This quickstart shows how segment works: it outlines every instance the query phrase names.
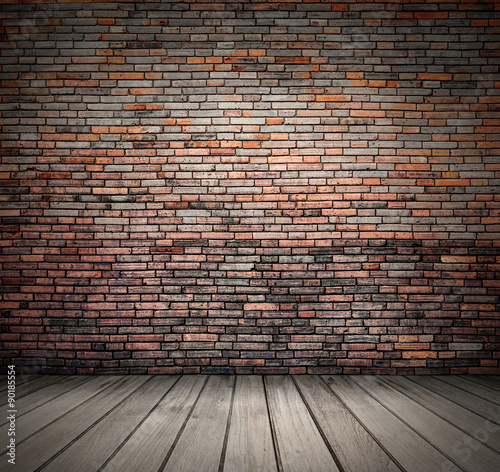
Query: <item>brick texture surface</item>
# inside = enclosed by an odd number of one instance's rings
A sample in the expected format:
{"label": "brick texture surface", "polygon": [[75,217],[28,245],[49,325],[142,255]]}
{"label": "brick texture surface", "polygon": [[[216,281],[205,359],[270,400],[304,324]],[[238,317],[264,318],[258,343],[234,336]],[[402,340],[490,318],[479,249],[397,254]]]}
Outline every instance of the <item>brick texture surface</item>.
{"label": "brick texture surface", "polygon": [[499,373],[500,155],[500,3],[486,0],[406,1],[256,1],[36,2],[3,0],[1,7],[1,168],[0,173],[1,365],[14,363],[24,372],[61,373],[380,373]]}

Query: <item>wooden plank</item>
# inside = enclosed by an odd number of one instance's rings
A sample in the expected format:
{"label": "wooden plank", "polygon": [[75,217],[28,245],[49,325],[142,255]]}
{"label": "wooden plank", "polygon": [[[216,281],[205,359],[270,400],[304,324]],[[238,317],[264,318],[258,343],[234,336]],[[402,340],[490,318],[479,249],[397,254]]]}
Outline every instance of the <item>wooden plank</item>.
{"label": "wooden plank", "polygon": [[339,471],[337,465],[301,397],[290,376],[270,376],[265,378],[265,382],[271,418],[278,448],[278,456],[284,472],[301,472],[305,471],[326,472]]}
{"label": "wooden plank", "polygon": [[354,376],[353,381],[363,388],[373,397],[415,430],[465,471],[497,472],[500,461],[500,455],[425,408],[402,394],[379,379],[373,376]]}
{"label": "wooden plank", "polygon": [[371,472],[376,471],[399,472],[400,468],[395,464],[391,458],[381,447],[319,377],[315,376],[295,376],[294,379],[302,396],[316,420],[336,455],[345,472]]}
{"label": "wooden plank", "polygon": [[466,391],[497,405],[500,405],[500,395],[494,390],[488,387],[486,387],[467,379],[468,378],[462,377],[458,378],[453,376],[435,376],[440,380],[461,389]]}
{"label": "wooden plank", "polygon": [[[77,389],[68,392],[35,409],[28,413],[17,418],[16,423],[16,442],[21,441],[74,408],[119,380],[119,377],[105,376],[100,377],[94,377],[88,382],[82,385]],[[0,437],[7,437],[7,425],[0,426]]]}
{"label": "wooden plank", "polygon": [[[58,382],[40,389],[17,400],[16,401],[16,407],[18,411],[17,418],[50,401],[61,396],[67,392],[78,387],[91,379],[87,376],[67,376]],[[1,419],[0,426],[8,422]]]}
{"label": "wooden plank", "polygon": [[487,380],[493,382],[498,386],[500,386],[500,375],[488,375],[484,374],[486,375],[475,375],[474,378],[479,378]]}
{"label": "wooden plank", "polygon": [[179,377],[172,377],[160,376],[153,378],[138,389],[101,421],[73,443],[52,461],[48,465],[48,469],[60,471],[69,470],[73,472],[85,472],[98,470],[127,437],[156,405],[169,390]]}
{"label": "wooden plank", "polygon": [[43,378],[48,378],[57,379],[59,378],[64,376],[62,375],[55,375],[33,374],[21,374],[18,372],[16,372],[16,382],[27,384],[35,380]]}
{"label": "wooden plank", "polygon": [[500,392],[500,381],[494,376],[487,376],[471,375],[473,376],[468,376],[467,378],[472,381]]}
{"label": "wooden plank", "polygon": [[493,424],[488,424],[484,418],[429,390],[415,383],[404,377],[396,376],[387,377],[382,375],[379,379],[396,389],[406,396],[417,402],[421,405],[468,434],[473,436],[480,442],[481,442],[500,453],[500,427]]}
{"label": "wooden plank", "polygon": [[496,382],[499,386],[500,384],[500,375],[493,375],[483,374],[481,375],[477,375],[477,377],[490,380]]}
{"label": "wooden plank", "polygon": [[28,375],[23,374],[19,375],[16,375],[16,386],[20,391],[22,395],[36,391],[36,389],[45,387],[54,383],[58,382],[67,377],[66,375],[43,375],[39,374],[33,375]]}
{"label": "wooden plank", "polygon": [[429,376],[422,377],[418,376],[412,376],[407,379],[424,387],[429,390],[438,394],[471,411],[500,425],[500,409],[495,405],[487,401],[472,394],[441,381],[433,377]]}
{"label": "wooden plank", "polygon": [[224,443],[225,433],[232,397],[235,377],[231,376],[211,376],[182,432],[169,456],[163,470],[167,472],[190,472],[194,471],[213,472],[218,472]]}
{"label": "wooden plank", "polygon": [[352,377],[340,376],[323,376],[324,381],[342,402],[371,433],[400,466],[403,470],[414,471],[459,471],[458,467],[398,418],[377,401],[366,393],[360,386],[353,382]]}
{"label": "wooden plank", "polygon": [[[113,408],[152,377],[146,376],[120,376],[117,382],[64,416],[59,418],[40,431],[20,443],[16,449],[16,472],[32,472],[40,468],[49,460],[69,445]],[[47,470],[57,470],[49,466]]]}
{"label": "wooden plank", "polygon": [[[37,378],[43,377],[42,375],[38,374],[16,374],[16,383],[23,384],[27,383]],[[7,375],[3,375],[3,379],[0,383],[0,392],[7,389],[8,388],[7,379]]]}
{"label": "wooden plank", "polygon": [[235,392],[223,470],[229,472],[257,471],[262,472],[277,472],[277,465],[262,376],[237,376],[236,381]]}
{"label": "wooden plank", "polygon": [[[25,381],[20,378],[23,376],[16,376],[16,399],[18,399],[31,394],[47,386],[52,385],[59,382],[67,376],[60,375],[56,375],[44,376],[40,375],[30,379],[30,380]],[[3,409],[7,403],[7,398],[5,395],[1,397],[0,409]]]}
{"label": "wooden plank", "polygon": [[158,471],[169,450],[174,443],[176,438],[208,378],[201,376],[182,376],[180,380],[144,421],[140,426],[101,470],[105,472],[118,471],[122,472],[151,471]]}

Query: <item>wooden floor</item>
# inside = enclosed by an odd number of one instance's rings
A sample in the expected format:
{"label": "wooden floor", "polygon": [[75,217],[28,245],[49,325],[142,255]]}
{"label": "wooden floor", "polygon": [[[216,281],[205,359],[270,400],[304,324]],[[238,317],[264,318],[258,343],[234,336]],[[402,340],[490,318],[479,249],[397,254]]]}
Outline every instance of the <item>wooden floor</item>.
{"label": "wooden floor", "polygon": [[16,466],[7,463],[7,384],[5,376],[0,376],[1,429],[2,447],[0,470],[24,471],[85,472],[99,471],[136,472],[184,471],[201,472],[287,471],[294,472],[389,472],[500,471],[500,377],[475,376],[465,377],[273,376],[17,376]]}

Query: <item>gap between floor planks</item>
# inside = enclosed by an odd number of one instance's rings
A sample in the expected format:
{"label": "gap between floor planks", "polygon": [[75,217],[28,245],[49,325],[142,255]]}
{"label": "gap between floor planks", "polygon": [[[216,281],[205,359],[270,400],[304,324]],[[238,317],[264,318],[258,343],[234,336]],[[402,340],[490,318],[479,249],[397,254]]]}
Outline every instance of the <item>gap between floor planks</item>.
{"label": "gap between floor planks", "polygon": [[[18,383],[16,471],[90,471],[217,472],[308,472],[357,472],[438,471],[497,472],[500,461],[500,377],[476,376],[395,377],[383,376],[83,376],[31,376]],[[0,423],[0,434],[6,438],[8,424]],[[0,471],[7,470],[4,464],[0,463]]]}

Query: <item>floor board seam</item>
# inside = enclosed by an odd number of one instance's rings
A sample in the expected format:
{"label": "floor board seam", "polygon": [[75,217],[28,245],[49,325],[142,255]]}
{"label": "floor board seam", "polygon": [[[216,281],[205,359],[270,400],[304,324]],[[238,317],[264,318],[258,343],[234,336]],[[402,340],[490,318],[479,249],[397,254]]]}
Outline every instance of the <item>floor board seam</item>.
{"label": "floor board seam", "polygon": [[370,394],[368,390],[366,390],[362,385],[355,384],[360,388],[380,405],[388,411],[402,422],[416,434],[422,439],[435,449],[442,455],[455,465],[456,467],[464,472],[470,472],[463,468],[459,465],[449,456],[438,447],[433,444],[418,431],[396,413],[392,410],[380,402],[377,398]]}
{"label": "floor board seam", "polygon": [[[38,408],[39,408],[56,399],[57,395],[52,398],[48,399],[42,403],[30,409],[24,409],[23,407],[23,411],[17,414],[17,418],[19,418],[24,415],[28,413],[32,412]],[[63,393],[63,395],[69,393],[77,388],[79,388],[89,381],[86,379],[85,381],[70,388],[70,389]],[[31,393],[37,393],[44,389],[57,384],[57,382],[55,383],[50,385]],[[4,421],[6,422],[0,423],[0,427],[8,423],[8,421]]]}
{"label": "floor board seam", "polygon": [[204,383],[193,404],[186,418],[183,423],[167,453],[158,470],[158,472],[163,472],[181,436],[185,429],[188,422],[191,417],[194,410],[208,382],[209,378],[207,375]]}
{"label": "floor board seam", "polygon": [[[20,387],[18,386],[24,383],[30,383],[40,377],[36,375],[32,375],[33,378],[29,379],[25,379],[23,378],[27,375],[25,374],[16,374],[16,387]],[[6,392],[8,390],[8,386],[6,382],[8,378],[8,375],[4,375],[2,379],[0,379],[2,383],[0,387],[0,394],[2,394],[2,392]]]}
{"label": "floor board seam", "polygon": [[264,393],[269,420],[274,449],[276,464],[278,472],[283,472],[283,467],[276,431],[276,427],[274,423],[274,419],[272,413],[268,397],[267,384],[264,376],[262,376],[262,380],[264,388]]}
{"label": "floor board seam", "polygon": [[164,399],[180,380],[182,376],[179,375],[176,381],[172,385],[165,393],[156,403],[145,416],[131,432],[122,442],[116,449],[100,467],[96,472],[101,472],[107,465],[116,455],[141,426]]}
{"label": "floor board seam", "polygon": [[224,436],[223,447],[219,464],[218,472],[223,472],[224,468],[224,464],[226,456],[227,450],[227,445],[228,441],[231,422],[231,418],[233,410],[234,401],[236,389],[236,385],[238,377],[236,377],[233,383],[232,396],[231,394],[230,406],[227,419],[225,432]]}
{"label": "floor board seam", "polygon": [[[500,376],[485,379],[461,375],[451,376],[275,375],[233,376],[205,375],[170,375],[166,382],[153,375],[107,375],[99,376],[70,375],[56,379],[31,378],[25,409],[20,409],[19,452],[32,472],[55,470],[60,463],[81,471],[102,472],[114,470],[117,465],[133,470],[143,462],[134,446],[141,443],[142,459],[150,458],[151,472],[205,471],[220,472],[236,470],[254,472],[261,470],[312,472],[328,464],[325,470],[355,472],[359,465],[367,465],[368,470],[402,472],[450,470],[469,472],[480,470],[496,470],[500,455],[500,413],[494,381],[500,383]],[[98,440],[99,456],[82,454]],[[193,384],[197,387],[186,396],[182,387]],[[259,420],[254,421],[253,408],[258,404]],[[266,432],[265,448],[260,434],[265,423]],[[198,421],[204,421],[203,435],[198,428]],[[224,404],[214,413],[215,402]],[[168,442],[161,432],[168,429]]]}
{"label": "floor board seam", "polygon": [[471,391],[448,382],[440,378],[436,377],[433,378],[435,378],[439,381],[458,389],[466,392],[484,400],[494,405],[500,406],[500,402],[495,402],[491,401],[491,400]]}
{"label": "floor board seam", "polygon": [[[482,387],[483,387],[487,388],[495,392],[500,394],[500,388],[492,387],[493,386],[487,384],[487,382],[483,382],[479,381],[482,379],[479,379],[474,376],[469,376],[467,379]],[[462,378],[462,377],[463,376],[459,377]]]}
{"label": "floor board seam", "polygon": [[312,411],[302,392],[295,379],[295,376],[291,376],[294,385],[298,392],[306,408],[318,431],[324,442],[340,472],[345,472],[345,470],[328,440],[324,432]]}
{"label": "floor board seam", "polygon": [[122,404],[130,398],[138,390],[143,387],[153,379],[151,377],[141,384],[131,392],[124,398],[113,407],[109,410],[91,425],[87,428],[74,439],[67,444],[49,459],[36,469],[34,472],[40,472],[55,459],[75,443],[114,411]]}
{"label": "floor board seam", "polygon": [[[100,390],[93,395],[86,399],[63,414],[46,424],[23,439],[16,442],[18,446],[45,429],[55,422],[62,418],[63,418],[81,406],[90,401],[96,396],[101,394],[114,385],[118,383],[118,380],[110,385],[101,390]],[[7,449],[2,452],[2,455],[7,453]]]}
{"label": "floor board seam", "polygon": [[[492,422],[493,423],[498,426],[500,426],[500,422],[498,422],[480,413],[476,410],[474,410],[450,398],[446,397],[446,396],[427,387],[423,387],[426,388],[430,391],[442,397],[443,398],[448,400],[456,405],[461,407],[479,416],[480,417]],[[411,377],[412,376],[407,376],[408,380],[416,384],[416,385],[420,385],[420,384],[414,381]]]}
{"label": "floor board seam", "polygon": [[375,442],[387,455],[402,472],[408,472],[399,462],[385,447],[370,430],[361,420],[335,392],[328,384],[324,379],[323,376],[320,376],[320,379],[332,393],[340,402],[354,418],[372,438]]}
{"label": "floor board seam", "polygon": [[[16,394],[17,399],[26,397],[27,396],[33,393],[34,393],[38,392],[44,388],[51,387],[49,386],[55,385],[63,381],[65,377],[63,377],[59,379],[42,387],[36,387],[33,389],[23,392],[19,393]],[[0,408],[2,408],[6,407],[8,403],[4,402],[0,404]],[[16,382],[16,388],[18,392],[19,392],[20,388],[20,384]],[[34,379],[29,382],[32,382],[36,380],[37,379]],[[2,393],[0,390],[0,394]]]}
{"label": "floor board seam", "polygon": [[495,449],[488,444],[475,437],[469,432],[465,430],[459,426],[455,424],[450,422],[449,420],[432,410],[427,407],[419,401],[411,397],[396,387],[392,387],[391,383],[388,383],[383,379],[380,380],[385,383],[410,400],[425,408],[432,414],[440,418],[447,423],[455,428],[456,428],[476,441],[477,441],[494,452],[500,455],[500,449]]}

